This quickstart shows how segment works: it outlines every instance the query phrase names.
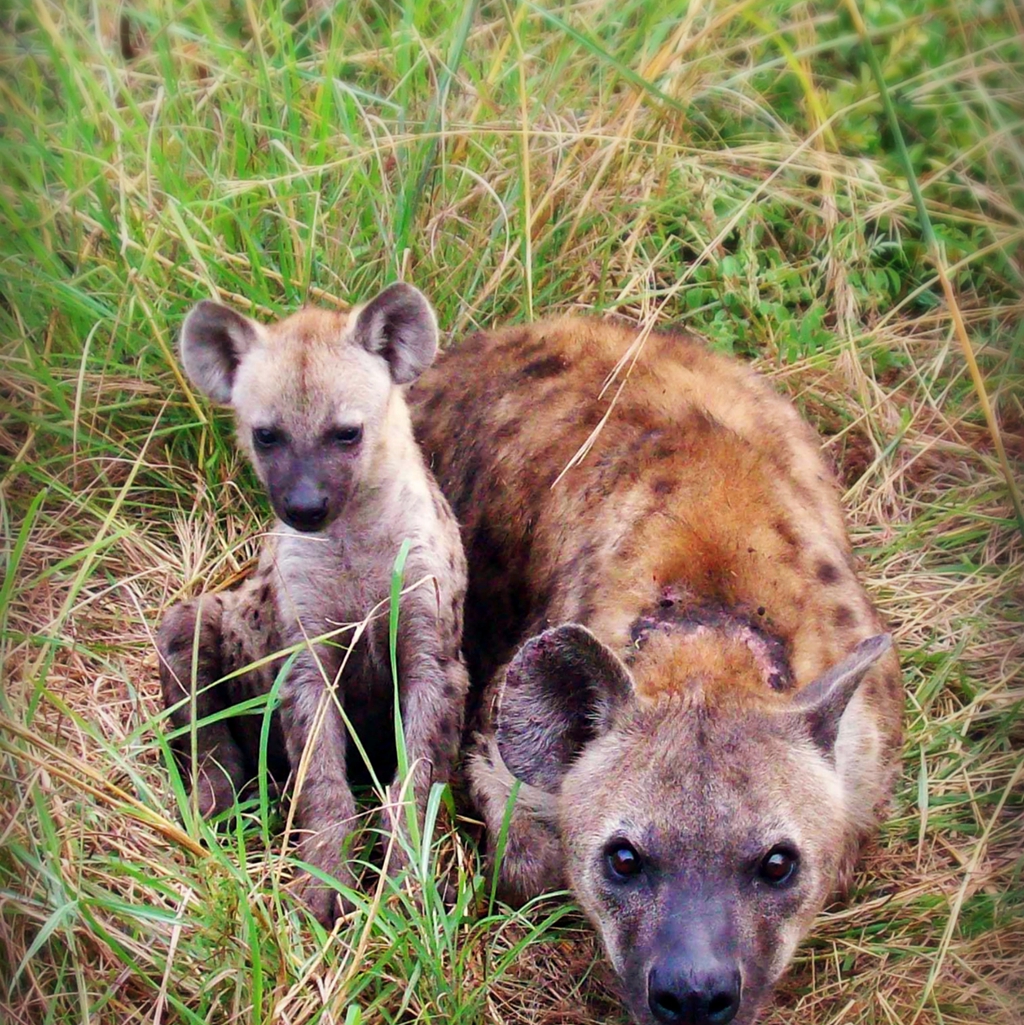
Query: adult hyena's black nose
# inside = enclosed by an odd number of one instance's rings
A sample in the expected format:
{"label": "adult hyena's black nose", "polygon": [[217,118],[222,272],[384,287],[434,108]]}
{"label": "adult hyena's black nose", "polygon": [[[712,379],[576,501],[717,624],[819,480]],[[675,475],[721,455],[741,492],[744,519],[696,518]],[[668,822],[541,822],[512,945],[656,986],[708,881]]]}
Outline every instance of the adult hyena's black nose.
{"label": "adult hyena's black nose", "polygon": [[328,510],[328,498],[311,489],[295,489],[297,490],[287,495],[284,501],[284,519],[292,527],[301,531],[315,531],[321,528],[326,522]]}
{"label": "adult hyena's black nose", "polygon": [[648,979],[648,1005],[656,1020],[674,1025],[724,1025],[734,1019],[740,1007],[741,984],[738,970],[724,965],[718,965],[702,970],[690,965],[661,964],[651,969]]}

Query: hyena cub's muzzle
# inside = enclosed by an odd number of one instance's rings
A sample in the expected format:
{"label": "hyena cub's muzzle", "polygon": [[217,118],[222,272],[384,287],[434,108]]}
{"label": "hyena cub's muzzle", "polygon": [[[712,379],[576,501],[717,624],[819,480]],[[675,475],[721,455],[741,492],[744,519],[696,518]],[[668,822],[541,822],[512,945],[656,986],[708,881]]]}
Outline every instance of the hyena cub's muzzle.
{"label": "hyena cub's muzzle", "polygon": [[325,490],[314,482],[302,479],[296,487],[285,494],[282,504],[283,519],[292,527],[301,531],[317,531],[328,524],[329,500]]}
{"label": "hyena cub's muzzle", "polygon": [[289,473],[281,485],[269,474],[268,488],[275,511],[288,526],[303,532],[315,532],[326,528],[337,516],[341,503],[336,500],[332,502],[324,484],[311,473]]}
{"label": "hyena cub's muzzle", "polygon": [[354,491],[352,464],[360,457],[361,430],[352,427],[342,428],[334,427],[327,432],[328,436],[304,443],[281,430],[258,429],[253,432],[253,443],[274,511],[283,522],[297,531],[308,533],[324,531],[345,511],[348,496]]}

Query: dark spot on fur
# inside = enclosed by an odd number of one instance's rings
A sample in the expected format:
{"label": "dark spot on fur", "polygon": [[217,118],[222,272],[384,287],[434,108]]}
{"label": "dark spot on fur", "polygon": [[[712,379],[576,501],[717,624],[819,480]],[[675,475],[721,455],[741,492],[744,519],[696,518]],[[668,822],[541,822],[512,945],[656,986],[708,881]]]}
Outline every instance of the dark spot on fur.
{"label": "dark spot on fur", "polygon": [[884,680],[885,687],[889,695],[894,698],[899,698],[902,702],[902,692],[903,690],[901,674],[897,671],[896,673],[886,673]]}
{"label": "dark spot on fur", "polygon": [[653,483],[652,490],[655,494],[665,495],[670,494],[674,491],[676,484],[674,480],[667,478],[660,478]]}
{"label": "dark spot on fur", "polygon": [[786,521],[778,520],[773,526],[778,535],[786,545],[793,547],[797,545],[798,541],[791,527]]}
{"label": "dark spot on fur", "polygon": [[496,441],[507,441],[518,436],[521,432],[521,424],[515,420],[506,421],[496,428],[494,435]]}
{"label": "dark spot on fur", "polygon": [[794,487],[802,505],[808,509],[813,509],[818,508],[818,502],[817,497],[813,491],[808,488],[797,478],[791,478],[790,473],[791,465],[788,459],[782,464],[782,472],[794,482]]}
{"label": "dark spot on fur", "polygon": [[261,604],[265,604],[269,601],[270,595],[270,585],[269,582],[263,585],[259,595],[259,601]]}
{"label": "dark spot on fur", "polygon": [[626,535],[617,542],[613,550],[615,555],[622,560],[631,560],[636,556],[637,550],[636,539],[631,535]]}
{"label": "dark spot on fur", "polygon": [[173,635],[165,645],[165,655],[168,657],[173,657],[187,651],[191,651],[193,644],[193,639],[191,634],[179,633]]}
{"label": "dark spot on fur", "polygon": [[444,697],[451,699],[455,697],[456,693],[456,687],[449,681],[443,685],[443,693]]}
{"label": "dark spot on fur", "polygon": [[847,628],[853,626],[856,621],[856,617],[852,609],[845,605],[838,605],[833,612],[833,621],[835,626],[839,628]]}
{"label": "dark spot on fur", "polygon": [[823,584],[832,584],[838,581],[840,576],[839,571],[835,565],[825,560],[818,561],[816,569],[816,575],[819,581]]}
{"label": "dark spot on fur", "polygon": [[665,443],[660,443],[653,448],[652,453],[653,458],[657,460],[664,460],[672,457],[675,453],[675,448],[669,444]]}
{"label": "dark spot on fur", "polygon": [[[495,347],[500,350],[509,350],[526,347],[530,340],[530,331],[524,328],[517,330],[510,330]],[[477,341],[484,344],[488,337],[486,333],[481,332],[473,335],[471,339],[467,339],[467,344]]]}
{"label": "dark spot on fur", "polygon": [[[644,448],[652,445],[656,442],[660,441],[666,436],[666,431],[662,428],[644,427],[640,434],[630,443],[628,450],[629,454],[634,454]],[[634,426],[643,426],[643,422],[638,423],[634,417],[626,418],[626,423],[630,423]]]}
{"label": "dark spot on fur", "polygon": [[[524,359],[529,359],[538,355],[546,349],[546,340],[542,337],[541,339],[533,341],[528,344],[524,344],[520,350],[519,356]],[[523,332],[521,338],[522,342],[529,338],[529,332]]]}
{"label": "dark spot on fur", "polygon": [[463,516],[470,507],[472,499],[478,483],[482,482],[484,478],[483,471],[484,462],[479,453],[472,450],[466,456],[462,472],[458,474],[458,482],[462,485],[457,490],[453,488],[449,492],[450,499],[459,516]]}
{"label": "dark spot on fur", "polygon": [[760,616],[764,616],[766,612],[766,610],[764,606],[759,606],[757,610],[757,614]]}
{"label": "dark spot on fur", "polygon": [[569,363],[562,355],[551,355],[534,360],[523,367],[519,372],[519,377],[525,379],[541,379],[559,375],[567,369]]}
{"label": "dark spot on fur", "polygon": [[444,393],[440,391],[436,391],[422,404],[423,415],[431,416],[437,413],[444,400]]}

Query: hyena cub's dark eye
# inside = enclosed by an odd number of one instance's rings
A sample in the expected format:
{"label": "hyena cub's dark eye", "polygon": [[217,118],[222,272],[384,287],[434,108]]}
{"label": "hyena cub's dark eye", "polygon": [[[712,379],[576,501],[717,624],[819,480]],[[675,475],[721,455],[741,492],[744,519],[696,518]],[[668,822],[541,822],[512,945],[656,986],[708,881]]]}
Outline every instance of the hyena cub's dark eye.
{"label": "hyena cub's dark eye", "polygon": [[284,433],[274,428],[258,427],[253,429],[253,439],[257,448],[264,449],[268,449],[281,443],[284,439]]}
{"label": "hyena cub's dark eye", "polygon": [[758,877],[764,882],[774,887],[781,887],[790,883],[794,880],[799,864],[799,857],[796,851],[786,845],[776,845],[761,860],[758,870]]}
{"label": "hyena cub's dark eye", "polygon": [[334,429],[331,435],[333,441],[341,445],[350,446],[357,444],[362,438],[363,431],[361,426],[347,426],[345,427],[338,427]]}
{"label": "hyena cub's dark eye", "polygon": [[643,861],[640,855],[628,841],[622,840],[611,841],[605,850],[605,860],[613,879],[620,881],[626,881],[639,875],[643,869]]}

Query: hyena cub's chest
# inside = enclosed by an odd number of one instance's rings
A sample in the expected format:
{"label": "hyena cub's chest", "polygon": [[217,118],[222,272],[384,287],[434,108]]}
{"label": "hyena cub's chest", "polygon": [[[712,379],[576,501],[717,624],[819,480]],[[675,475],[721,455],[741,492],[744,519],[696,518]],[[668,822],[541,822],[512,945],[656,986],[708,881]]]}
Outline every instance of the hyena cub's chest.
{"label": "hyena cub's chest", "polygon": [[314,586],[309,569],[310,555],[299,537],[293,545],[286,542],[279,546],[274,566],[276,615],[290,644],[323,637],[332,663],[337,668],[345,661],[347,678],[363,670],[379,670],[381,657],[387,650],[386,638],[391,580],[391,561],[379,558],[367,559],[364,551],[344,543],[325,544],[315,553],[316,569]]}

